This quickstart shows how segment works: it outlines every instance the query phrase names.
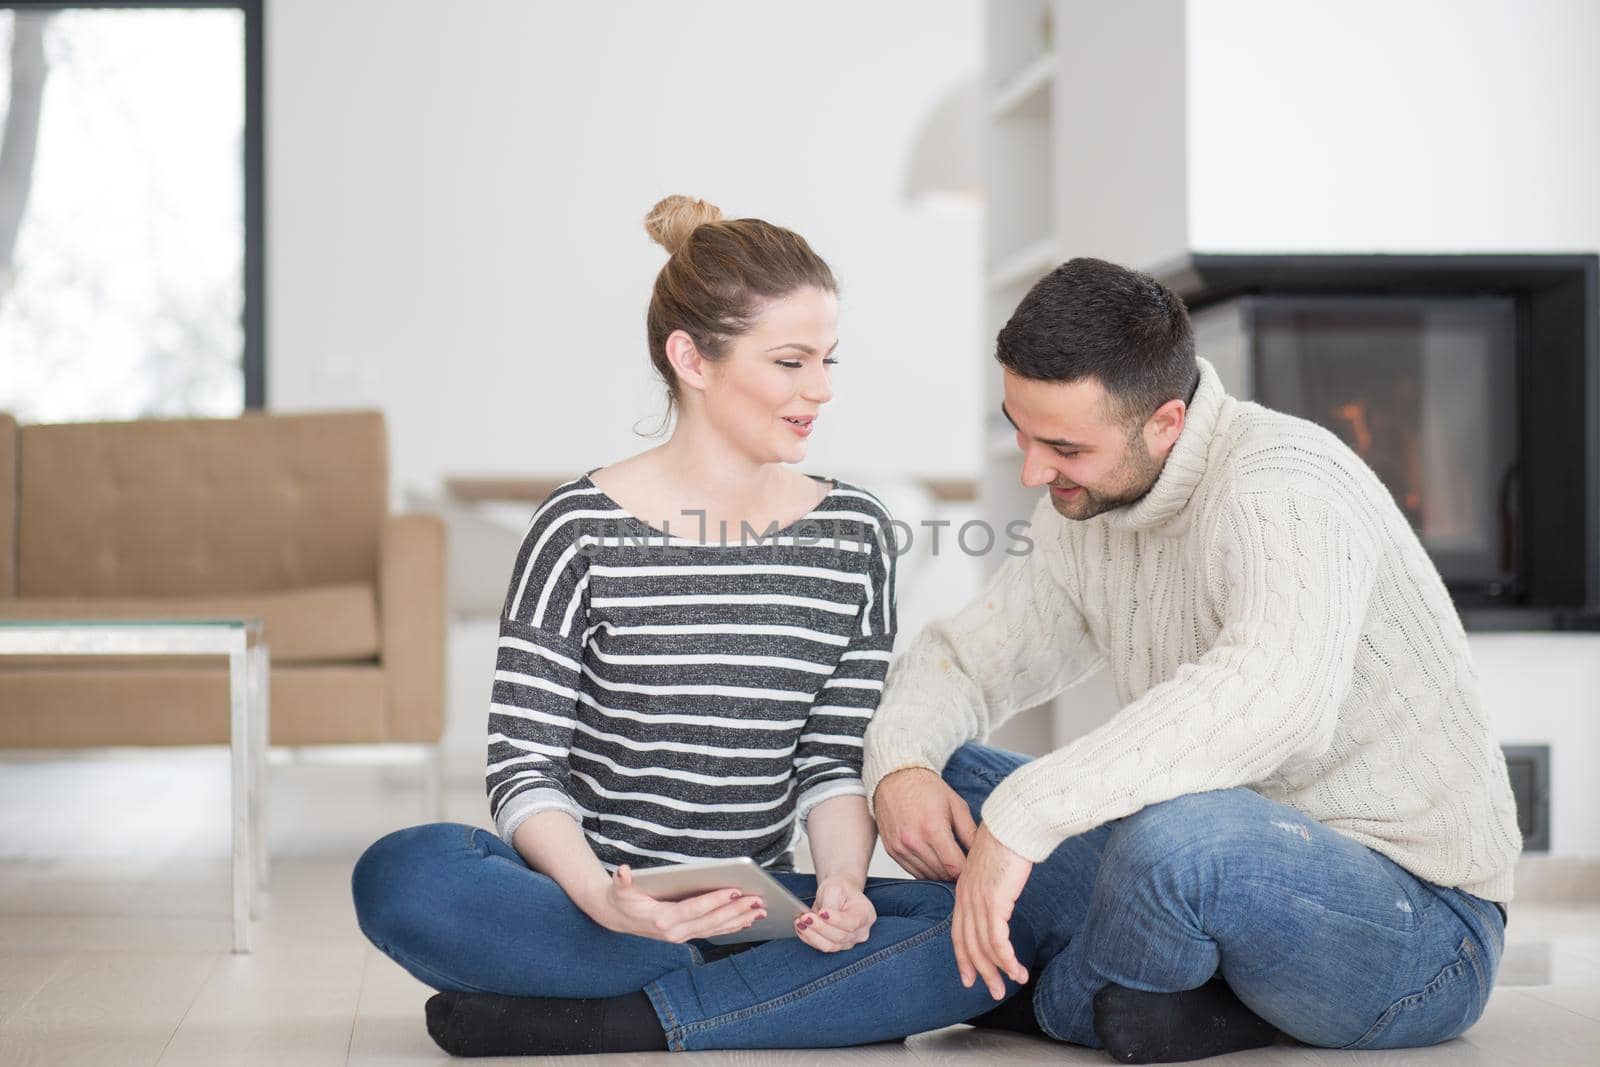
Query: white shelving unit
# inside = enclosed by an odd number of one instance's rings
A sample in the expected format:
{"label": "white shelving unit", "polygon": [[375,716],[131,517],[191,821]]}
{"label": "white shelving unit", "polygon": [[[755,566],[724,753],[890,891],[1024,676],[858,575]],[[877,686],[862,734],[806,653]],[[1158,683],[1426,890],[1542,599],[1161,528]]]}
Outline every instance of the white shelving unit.
{"label": "white shelving unit", "polygon": [[[1070,256],[1089,254],[1147,270],[1188,248],[1185,4],[1180,0],[1113,3],[1106,0],[985,0],[986,106],[980,109],[987,209],[984,282],[989,344],[1033,284]],[[1043,492],[1022,490],[1014,433],[1001,414],[1001,375],[990,350],[981,355],[986,360],[981,515],[999,531],[1013,519],[1030,517]],[[1121,705],[1109,672],[1104,671],[1042,708],[1019,714],[993,737],[994,743],[1023,752],[1045,753],[1108,720]],[[997,554],[985,560],[992,570],[1006,558]]]}
{"label": "white shelving unit", "polygon": [[[986,9],[985,80],[988,98],[983,114],[982,144],[987,213],[985,240],[986,317],[987,337],[993,339],[1030,287],[1059,263],[1060,243],[1054,213],[1054,97],[1059,79],[1053,41],[1058,12],[1056,0],[989,0]],[[984,482],[984,512],[989,521],[1037,498],[1020,490],[995,497],[989,492],[1016,481],[1016,454],[1010,431],[1000,413],[1001,379],[999,368],[990,364],[984,392],[986,466]]]}
{"label": "white shelving unit", "polygon": [[[1048,116],[1050,105],[1050,88],[1053,81],[1055,56],[1052,51],[1045,51],[1026,63],[1022,68],[995,85],[990,95],[988,109],[991,120],[1001,120],[1011,116],[1032,117]],[[1030,6],[1022,3],[1019,7]]]}
{"label": "white shelving unit", "polygon": [[[985,85],[989,95],[982,113],[982,147],[987,205],[985,282],[986,334],[990,344],[1028,289],[1060,262],[1059,230],[1055,218],[1055,98],[1059,80],[1053,37],[1059,23],[1056,0],[989,0],[986,6]],[[980,507],[983,518],[997,531],[1030,515],[1041,494],[1020,487],[1020,461],[1013,432],[1001,413],[1002,377],[991,351],[984,354],[987,364],[983,394],[985,452],[980,485]],[[1018,714],[992,737],[994,745],[1039,755],[1055,747],[1052,709],[1049,705]],[[985,559],[991,573],[1008,557],[996,552]]]}

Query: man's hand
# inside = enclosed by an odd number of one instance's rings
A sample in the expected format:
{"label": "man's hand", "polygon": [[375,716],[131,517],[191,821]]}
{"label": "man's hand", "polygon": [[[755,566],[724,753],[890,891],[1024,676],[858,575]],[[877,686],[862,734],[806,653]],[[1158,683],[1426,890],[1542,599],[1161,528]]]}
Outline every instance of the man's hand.
{"label": "man's hand", "polygon": [[867,940],[876,917],[875,909],[858,884],[850,879],[836,878],[820,880],[812,909],[796,921],[796,930],[801,940],[819,951],[831,953],[856,946]]}
{"label": "man's hand", "polygon": [[1032,863],[1000,843],[985,827],[979,828],[956,886],[956,902],[952,920],[952,941],[962,983],[969,989],[980,974],[995,1001],[1003,1000],[1006,993],[1001,973],[1024,985],[1029,974],[1017,959],[1009,938],[1009,922],[1015,904],[1031,873]]}
{"label": "man's hand", "polygon": [[906,768],[891,773],[878,784],[874,797],[878,829],[888,854],[916,878],[947,881],[955,879],[962,872],[965,861],[961,847],[970,847],[978,830],[965,801],[934,772],[925,768]]}

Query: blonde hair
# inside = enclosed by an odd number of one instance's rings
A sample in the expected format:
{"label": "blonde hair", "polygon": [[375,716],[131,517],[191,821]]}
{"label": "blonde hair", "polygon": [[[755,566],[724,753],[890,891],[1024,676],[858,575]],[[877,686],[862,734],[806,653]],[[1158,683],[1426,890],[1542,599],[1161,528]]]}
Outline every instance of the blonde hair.
{"label": "blonde hair", "polygon": [[728,340],[750,330],[765,304],[808,286],[836,294],[838,287],[830,268],[797,233],[756,218],[726,219],[719,208],[703,200],[675,194],[660,200],[643,220],[648,234],[669,252],[669,259],[657,276],[647,314],[647,333],[652,363],[668,389],[669,408],[679,400],[678,383],[665,351],[666,337],[680,329],[691,337],[703,356],[714,361],[724,357]]}

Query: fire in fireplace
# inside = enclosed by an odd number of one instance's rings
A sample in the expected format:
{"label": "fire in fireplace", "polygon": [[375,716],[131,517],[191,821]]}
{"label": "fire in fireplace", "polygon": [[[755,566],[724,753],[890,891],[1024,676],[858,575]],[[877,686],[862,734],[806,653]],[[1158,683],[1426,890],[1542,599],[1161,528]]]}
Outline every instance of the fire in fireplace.
{"label": "fire in fireplace", "polygon": [[1194,316],[1198,345],[1236,395],[1315,421],[1339,436],[1374,469],[1429,552],[1470,628],[1600,628],[1600,273],[1595,256],[1265,256],[1197,254],[1158,274],[1187,300]]}
{"label": "fire in fireplace", "polygon": [[1333,431],[1375,470],[1432,555],[1448,585],[1499,598],[1515,590],[1519,516],[1506,502],[1516,472],[1515,303],[1498,297],[1373,297],[1263,296],[1245,298],[1241,315],[1255,337],[1254,393],[1262,404],[1318,422]]}

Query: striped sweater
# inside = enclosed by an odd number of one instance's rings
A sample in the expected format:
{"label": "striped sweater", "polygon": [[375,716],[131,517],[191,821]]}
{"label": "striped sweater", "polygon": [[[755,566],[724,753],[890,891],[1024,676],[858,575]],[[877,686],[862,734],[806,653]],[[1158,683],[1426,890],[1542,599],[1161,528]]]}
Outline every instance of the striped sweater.
{"label": "striped sweater", "polygon": [[541,810],[563,810],[579,822],[602,864],[648,866],[699,859],[749,856],[764,865],[785,865],[800,823],[818,802],[841,795],[861,795],[862,735],[878,703],[895,633],[894,561],[889,515],[873,495],[838,481],[811,513],[782,530],[702,531],[692,516],[662,532],[631,516],[586,476],[558,487],[536,511],[519,551],[503,611],[488,724],[487,792],[496,829],[508,844],[520,823]]}

